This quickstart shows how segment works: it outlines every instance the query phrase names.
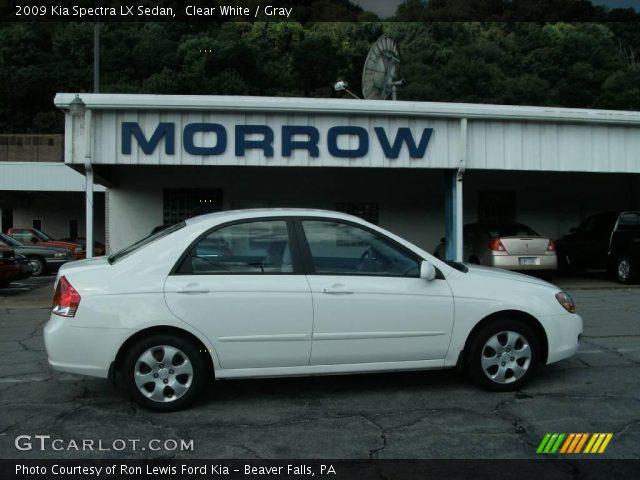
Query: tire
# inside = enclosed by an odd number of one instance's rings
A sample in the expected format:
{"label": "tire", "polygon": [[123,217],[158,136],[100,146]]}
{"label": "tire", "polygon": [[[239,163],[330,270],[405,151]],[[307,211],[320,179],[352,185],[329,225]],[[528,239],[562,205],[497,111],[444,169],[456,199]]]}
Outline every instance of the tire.
{"label": "tire", "polygon": [[32,276],[36,277],[42,275],[46,272],[46,264],[42,258],[38,257],[28,257],[28,261],[31,266],[32,270]]}
{"label": "tire", "polygon": [[625,284],[629,284],[633,282],[637,276],[636,267],[629,256],[623,255],[616,261],[614,269],[614,273],[616,278],[620,283]]}
{"label": "tire", "polygon": [[146,409],[158,412],[165,412],[181,410],[192,404],[203,390],[209,373],[204,356],[191,341],[177,336],[165,334],[156,334],[136,342],[126,353],[122,366],[122,373],[124,385],[135,402]]}
{"label": "tire", "polygon": [[534,373],[540,362],[540,342],[534,330],[528,325],[521,321],[505,318],[501,318],[493,321],[478,330],[470,340],[467,353],[465,352],[467,372],[476,384],[490,391],[509,391],[516,390],[525,384]]}

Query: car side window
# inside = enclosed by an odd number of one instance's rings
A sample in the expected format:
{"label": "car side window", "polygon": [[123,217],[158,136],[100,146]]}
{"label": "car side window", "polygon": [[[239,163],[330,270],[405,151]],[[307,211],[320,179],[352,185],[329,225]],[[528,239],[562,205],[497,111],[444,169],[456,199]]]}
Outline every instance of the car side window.
{"label": "car side window", "polygon": [[[185,260],[192,274],[264,274],[293,273],[293,265],[287,223],[283,220],[249,222],[229,225],[213,231],[196,243],[191,249]],[[184,267],[179,270],[184,271]]]}
{"label": "car side window", "polygon": [[419,264],[416,258],[393,244],[382,236],[359,227],[344,223],[326,220],[303,220],[302,224],[309,248],[315,273],[331,275],[370,275],[419,277]]}
{"label": "car side window", "polygon": [[18,230],[14,229],[12,233],[13,238],[14,238],[19,241],[24,242],[31,242],[32,240],[32,236],[30,232],[26,230]]}
{"label": "car side window", "polygon": [[628,212],[621,215],[620,216],[618,224],[618,228],[627,230],[633,228],[637,227],[640,223],[640,215],[632,212]]}

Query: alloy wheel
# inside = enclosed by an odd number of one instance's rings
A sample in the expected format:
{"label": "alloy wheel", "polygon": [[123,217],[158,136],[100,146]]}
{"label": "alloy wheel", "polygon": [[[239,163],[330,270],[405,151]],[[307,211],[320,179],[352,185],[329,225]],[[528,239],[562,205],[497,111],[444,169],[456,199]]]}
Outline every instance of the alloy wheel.
{"label": "alloy wheel", "polygon": [[153,401],[163,403],[173,402],[185,395],[192,385],[194,374],[193,366],[187,355],[177,347],[166,345],[159,345],[148,349],[139,356],[134,366],[134,380],[139,391],[147,398]]}
{"label": "alloy wheel", "polygon": [[622,282],[628,281],[630,274],[631,270],[631,266],[629,260],[625,258],[619,260],[617,267],[617,273],[618,279]]}
{"label": "alloy wheel", "polygon": [[481,354],[481,363],[484,374],[492,381],[499,384],[507,384],[515,382],[525,375],[531,363],[532,353],[529,343],[523,335],[514,331],[501,331],[490,337],[483,346]]}

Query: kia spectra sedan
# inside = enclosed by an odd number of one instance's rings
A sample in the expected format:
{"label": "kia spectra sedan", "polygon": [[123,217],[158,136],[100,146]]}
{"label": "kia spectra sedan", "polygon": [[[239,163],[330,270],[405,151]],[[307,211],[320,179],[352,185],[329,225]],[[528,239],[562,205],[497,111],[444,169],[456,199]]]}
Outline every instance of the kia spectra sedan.
{"label": "kia spectra sedan", "polygon": [[528,381],[538,366],[563,360],[577,352],[583,323],[570,296],[550,283],[500,269],[444,262],[392,233],[353,216],[329,211],[298,209],[265,209],[221,212],[193,218],[163,230],[111,256],[89,259],[64,265],[58,273],[50,318],[44,330],[49,363],[60,371],[113,379],[117,374],[137,404],[154,411],[178,410],[191,404],[211,379],[373,372],[463,367],[478,385],[493,391],[514,390]]}

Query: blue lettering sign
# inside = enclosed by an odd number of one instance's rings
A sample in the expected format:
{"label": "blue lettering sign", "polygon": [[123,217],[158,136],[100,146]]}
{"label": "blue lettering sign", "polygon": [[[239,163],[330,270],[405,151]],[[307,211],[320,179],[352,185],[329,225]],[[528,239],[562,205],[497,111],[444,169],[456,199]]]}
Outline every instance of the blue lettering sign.
{"label": "blue lettering sign", "polygon": [[[369,145],[369,138],[367,130],[361,127],[351,126],[341,126],[339,127],[333,127],[329,129],[327,138],[328,148],[330,155],[341,158],[355,158],[364,156],[368,153]],[[357,136],[358,138],[358,147],[355,149],[343,149],[338,147],[337,142],[338,137],[342,135]]]}
{"label": "blue lettering sign", "polygon": [[[274,154],[273,147],[274,134],[272,129],[265,125],[236,125],[235,130],[235,154],[238,158],[244,156],[247,149],[262,149],[266,157],[273,157]],[[256,134],[263,135],[262,140],[250,140],[246,139],[246,135]]]}
{"label": "blue lettering sign", "polygon": [[[287,157],[291,156],[293,150],[300,149],[308,151],[311,157],[319,157],[319,150],[318,146],[319,138],[319,132],[315,127],[307,126],[282,126],[282,156]],[[307,135],[307,140],[294,140],[294,135]]]}
{"label": "blue lettering sign", "polygon": [[403,143],[406,143],[409,152],[410,158],[423,158],[433,131],[433,128],[424,128],[419,144],[416,146],[415,142],[410,129],[405,127],[398,129],[392,146],[384,129],[379,126],[374,129],[385,156],[390,159],[398,159]]}
{"label": "blue lettering sign", "polygon": [[[185,151],[193,155],[199,155],[203,156],[208,155],[220,155],[226,151],[227,143],[227,132],[223,125],[212,123],[193,123],[185,126],[183,133],[183,146]],[[216,134],[216,145],[208,147],[202,146],[195,146],[193,138],[196,132],[212,132]]]}
{"label": "blue lettering sign", "polygon": [[[190,123],[185,125],[182,135],[182,142],[185,153],[197,156],[222,155],[227,151],[228,135],[224,125],[216,123]],[[175,123],[160,122],[148,140],[137,122],[123,122],[121,127],[122,139],[121,152],[125,155],[132,155],[132,139],[135,138],[142,152],[151,156],[163,139],[165,155],[175,155]],[[327,130],[326,146],[329,156],[340,158],[357,158],[369,154],[369,133],[367,129],[357,126],[334,126]],[[424,128],[417,144],[410,129],[406,127],[398,128],[392,140],[383,127],[375,127],[374,130],[379,144],[386,158],[397,160],[405,144],[410,158],[424,158],[433,132],[432,128]],[[297,150],[306,150],[310,157],[316,158],[320,156],[320,132],[316,127],[305,125],[284,125],[281,129],[282,140],[281,157],[289,157]],[[243,157],[247,150],[257,149],[262,151],[265,157],[274,157],[274,130],[267,125],[235,125],[235,156]],[[203,141],[204,145],[196,146],[193,139],[197,133],[214,133],[216,138],[213,144]],[[348,148],[338,147],[339,139],[343,136],[352,137]],[[203,134],[203,138],[207,139],[211,137]],[[302,139],[295,136],[307,136]]]}
{"label": "blue lettering sign", "polygon": [[140,147],[144,154],[149,155],[153,153],[162,138],[165,138],[165,153],[172,156],[175,152],[174,140],[175,138],[175,123],[160,123],[149,140],[147,141],[138,123],[134,122],[122,122],[122,154],[131,155],[131,137],[135,137]]}

